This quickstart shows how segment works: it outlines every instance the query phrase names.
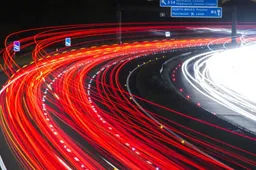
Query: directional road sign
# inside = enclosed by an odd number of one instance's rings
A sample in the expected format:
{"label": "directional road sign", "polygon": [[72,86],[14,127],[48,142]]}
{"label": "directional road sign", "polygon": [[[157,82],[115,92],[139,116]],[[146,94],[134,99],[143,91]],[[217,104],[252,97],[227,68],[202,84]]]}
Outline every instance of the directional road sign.
{"label": "directional road sign", "polygon": [[171,17],[175,17],[190,18],[222,18],[222,9],[221,7],[215,8],[202,8],[184,7],[172,7],[171,10]]}
{"label": "directional road sign", "polygon": [[71,38],[65,38],[65,46],[69,47],[70,45],[71,47]]}
{"label": "directional road sign", "polygon": [[14,52],[19,52],[20,50],[20,41],[14,41],[13,44],[13,48]]}
{"label": "directional road sign", "polygon": [[163,7],[172,7],[181,6],[185,7],[183,6],[190,7],[217,7],[218,5],[218,0],[160,0],[160,6]]}

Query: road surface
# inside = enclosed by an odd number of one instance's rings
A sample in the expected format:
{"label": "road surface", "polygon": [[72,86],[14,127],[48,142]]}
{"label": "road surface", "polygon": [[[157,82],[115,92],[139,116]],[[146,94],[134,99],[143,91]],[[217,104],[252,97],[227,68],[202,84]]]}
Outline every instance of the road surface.
{"label": "road surface", "polygon": [[[6,142],[10,147],[10,151],[4,150],[1,156],[7,169],[11,169],[12,161],[18,162],[21,169],[180,169],[247,169],[256,166],[255,153],[252,147],[256,139],[251,133],[236,133],[229,129],[232,125],[205,111],[203,116],[198,112],[203,112],[200,108],[187,102],[184,98],[178,98],[175,91],[167,91],[168,87],[161,78],[160,72],[162,64],[169,59],[191,52],[200,53],[206,51],[210,42],[214,47],[224,44],[229,38],[225,31],[219,31],[218,27],[226,29],[226,25],[207,25],[209,29],[203,34],[196,31],[200,26],[188,24],[183,26],[173,25],[166,23],[135,23],[123,25],[123,44],[116,44],[116,33],[119,29],[113,24],[103,24],[64,26],[35,29],[17,33],[19,35],[32,32],[37,34],[20,40],[26,48],[21,50],[28,50],[25,43],[34,50],[28,55],[34,59],[26,65],[19,67],[12,59],[14,54],[11,46],[2,52],[5,63],[4,71],[9,78],[0,91],[1,103],[1,128]],[[165,38],[158,34],[164,30],[174,30],[171,38]],[[72,47],[63,47],[65,37],[72,37]],[[251,28],[251,25],[241,25],[240,29]],[[50,51],[51,47],[59,47],[57,51]],[[14,55],[21,57],[26,57],[27,53]],[[237,139],[244,143],[236,143]],[[217,37],[223,37],[216,42]],[[207,34],[206,38],[201,36]],[[244,37],[245,41],[249,37]]]}

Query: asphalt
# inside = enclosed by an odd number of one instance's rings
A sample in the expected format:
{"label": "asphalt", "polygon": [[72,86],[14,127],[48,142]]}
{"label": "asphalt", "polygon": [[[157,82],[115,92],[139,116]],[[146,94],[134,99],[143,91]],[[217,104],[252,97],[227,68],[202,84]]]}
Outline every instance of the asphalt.
{"label": "asphalt", "polygon": [[[142,67],[131,77],[130,86],[133,93],[145,99],[166,107],[186,114],[195,118],[197,118],[228,129],[233,130],[237,129],[237,127],[211,114],[205,110],[198,107],[193,103],[187,100],[183,97],[178,94],[173,88],[169,86],[164,82],[160,73],[161,65],[167,60],[165,59],[157,60],[157,61],[147,64]],[[184,125],[197,131],[203,133],[227,143],[238,147],[256,154],[255,142],[224,131],[223,130],[219,130],[213,127],[207,126],[197,122],[186,119],[182,116],[177,115],[163,109],[148,104],[142,101],[139,101],[140,105],[149,110],[160,115],[169,119],[174,120],[180,124]],[[178,56],[182,54],[187,53],[187,51],[180,51],[182,52],[169,53],[167,58]],[[232,166],[237,169],[237,167],[229,163],[224,160],[220,160],[228,165]],[[246,134],[249,136],[253,136],[247,132],[242,130],[241,133]],[[190,133],[183,129],[179,129],[185,133]],[[247,167],[252,169],[256,167]],[[208,140],[203,138],[202,138],[202,140]],[[155,56],[151,57],[155,59]],[[241,155],[244,153],[240,153]],[[254,160],[256,161],[256,157]]]}
{"label": "asphalt", "polygon": [[[200,93],[189,84],[182,74],[181,70],[178,70],[177,73],[178,80],[176,83],[178,86],[183,88],[183,93],[187,93],[191,95],[190,96],[191,101],[194,101],[194,103],[200,102],[201,107],[210,112],[213,113],[220,118],[238,127],[236,129],[235,131],[241,131],[241,128],[242,130],[247,132],[252,133],[256,135],[256,122],[238,113],[228,108],[223,105],[212,100]],[[191,65],[189,71],[190,69],[193,76],[193,65]],[[170,78],[170,73],[169,71],[169,80]],[[174,63],[169,63],[172,64]]]}
{"label": "asphalt", "polygon": [[[123,71],[121,71],[121,77],[123,78],[119,80],[125,84],[125,80],[124,77],[126,77],[130,70],[134,69],[138,65],[145,61],[159,57],[159,58],[163,55],[168,55],[167,59],[160,59],[156,61],[146,65],[140,68],[131,78],[130,85],[133,93],[144,98],[148,100],[167,107],[187,114],[196,118],[198,118],[229,129],[235,129],[238,128],[216,117],[204,110],[199,108],[192,103],[186,100],[178,94],[169,86],[164,82],[161,76],[160,71],[162,64],[168,59],[191,51],[191,49],[182,50],[168,53],[169,54],[160,54],[154,55],[133,61],[126,66],[125,66]],[[167,118],[174,120],[179,123],[203,133],[205,133],[213,137],[221,140],[249,151],[256,153],[255,146],[253,142],[241,138],[236,136],[201,124],[187,119],[159,108],[149,105],[144,102],[140,101],[140,104],[148,110],[149,110]],[[4,138],[2,133],[0,133],[0,153],[6,165],[7,169],[13,170],[20,169],[19,165],[14,156],[11,152]],[[79,134],[78,134],[62,122],[56,118],[56,120],[63,129],[74,139],[78,142],[81,147],[91,148],[91,152],[98,154],[89,146],[87,142],[82,139]],[[3,84],[8,78],[2,73],[0,73],[0,83]],[[92,75],[97,69],[96,67],[94,72],[92,70]],[[246,134],[248,132],[242,132]]]}
{"label": "asphalt", "polygon": [[[17,160],[12,152],[9,147],[9,146],[6,141],[1,129],[0,134],[0,154],[7,169],[10,170],[19,170],[21,169],[19,164]],[[8,79],[6,75],[2,72],[0,72],[0,85],[2,86],[7,80]]]}
{"label": "asphalt", "polygon": [[[210,114],[206,111],[199,108],[190,102],[186,101],[164,82],[161,76],[159,71],[163,62],[168,59],[160,59],[159,61],[153,62],[142,67],[131,77],[131,88],[133,93],[146,99],[175,110],[180,111],[194,117],[199,118],[224,127],[230,129],[235,129],[235,127],[224,121]],[[190,120],[188,120],[159,108],[151,106],[141,101],[140,100],[140,104],[147,109],[159,114],[170,119],[172,119],[178,122],[194,129],[201,132],[206,133],[213,137],[220,139],[250,151],[256,153],[255,148],[255,144],[250,141],[236,137],[236,136],[220,131],[210,127],[205,127],[200,124]],[[3,159],[6,166],[8,170],[17,170],[21,169],[17,161],[9,148],[1,131],[0,134],[0,154]],[[93,148],[77,133],[57,118],[55,118],[58,123],[72,138],[76,140],[81,147],[90,148],[90,151],[98,156],[99,156]],[[151,58],[157,57],[153,55],[143,59],[139,59],[132,62],[127,66],[124,66],[125,70],[121,71],[121,77],[123,77],[119,80],[125,84],[125,79],[123,78],[128,76],[127,75],[131,69],[135,68],[138,64]],[[167,54],[173,57],[190,51],[190,49],[187,49],[179,51],[171,52]],[[2,85],[7,81],[7,77],[5,76],[3,72],[0,72],[0,85]],[[157,56],[161,56],[163,54],[158,54]],[[98,67],[91,73],[96,71]]]}

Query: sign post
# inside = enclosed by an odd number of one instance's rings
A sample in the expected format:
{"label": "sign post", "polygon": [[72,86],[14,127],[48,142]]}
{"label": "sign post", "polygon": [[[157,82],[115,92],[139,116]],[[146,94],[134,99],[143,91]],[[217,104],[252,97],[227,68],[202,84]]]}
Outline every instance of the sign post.
{"label": "sign post", "polygon": [[237,8],[235,5],[232,9],[232,43],[236,44],[237,42],[236,43],[237,29]]}

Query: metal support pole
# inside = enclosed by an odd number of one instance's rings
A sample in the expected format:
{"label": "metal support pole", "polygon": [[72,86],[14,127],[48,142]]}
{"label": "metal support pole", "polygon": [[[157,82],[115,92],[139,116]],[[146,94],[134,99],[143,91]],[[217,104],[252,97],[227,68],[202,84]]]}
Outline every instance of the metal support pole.
{"label": "metal support pole", "polygon": [[118,27],[118,31],[117,35],[118,43],[121,44],[122,44],[122,10],[119,4],[117,8],[117,13]]}
{"label": "metal support pole", "polygon": [[232,38],[232,43],[234,44],[238,43],[236,42],[237,30],[237,7],[235,6],[233,6],[232,11],[232,36],[231,34]]}

